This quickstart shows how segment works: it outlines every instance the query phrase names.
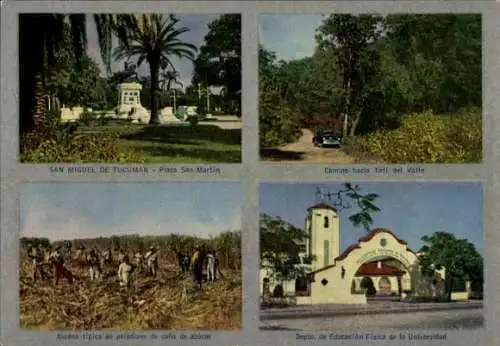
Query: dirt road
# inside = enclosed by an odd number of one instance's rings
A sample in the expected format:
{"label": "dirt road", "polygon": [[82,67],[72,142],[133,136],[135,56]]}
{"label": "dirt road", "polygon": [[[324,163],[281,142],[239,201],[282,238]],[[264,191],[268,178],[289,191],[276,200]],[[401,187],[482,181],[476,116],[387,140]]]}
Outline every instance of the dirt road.
{"label": "dirt road", "polygon": [[263,161],[268,162],[297,163],[314,163],[337,164],[351,164],[356,163],[354,158],[346,154],[342,149],[332,148],[318,148],[313,145],[312,141],[314,134],[308,129],[302,129],[302,137],[297,142],[288,144],[284,146],[262,150],[261,155]]}

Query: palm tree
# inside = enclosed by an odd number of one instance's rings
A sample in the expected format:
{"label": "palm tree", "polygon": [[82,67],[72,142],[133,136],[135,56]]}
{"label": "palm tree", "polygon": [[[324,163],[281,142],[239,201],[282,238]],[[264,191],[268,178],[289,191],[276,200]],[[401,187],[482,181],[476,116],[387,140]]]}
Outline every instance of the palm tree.
{"label": "palm tree", "polygon": [[[54,56],[60,46],[65,43],[65,32],[69,26],[75,57],[79,60],[84,54],[87,45],[86,26],[88,17],[84,14],[38,14],[19,14],[19,36],[20,110],[20,133],[24,134],[36,130],[47,122],[45,108],[41,99],[45,98],[44,84],[46,68],[54,67],[55,63]],[[122,33],[125,29],[117,30],[123,22],[122,15],[97,15],[93,15],[96,25],[102,59],[108,73],[111,73],[111,39],[115,31]]]}
{"label": "palm tree", "polygon": [[159,87],[160,73],[160,68],[165,69],[169,66],[175,69],[171,61],[171,57],[185,58],[194,61],[197,47],[178,38],[183,33],[189,31],[187,27],[175,28],[179,20],[173,15],[169,15],[167,19],[163,14],[141,14],[139,15],[122,15],[115,28],[119,43],[114,52],[115,59],[119,60],[137,57],[137,64],[138,68],[145,60],[149,63],[151,82],[150,90],[151,100],[151,110],[150,125],[155,125],[160,123],[158,110],[158,100],[156,96]]}
{"label": "palm tree", "polygon": [[161,88],[164,92],[166,91],[168,92],[171,88],[172,82],[177,85],[181,87],[183,87],[183,83],[178,80],[179,75],[180,75],[178,71],[172,70],[164,70],[160,76]]}
{"label": "palm tree", "polygon": [[65,22],[68,21],[71,28],[72,38],[75,49],[75,53],[79,58],[82,54],[86,43],[85,26],[85,15],[77,14],[68,15],[60,14],[19,14],[19,50],[20,96],[20,130],[21,134],[29,132],[44,122],[45,111],[43,106],[45,95],[43,91],[45,66],[52,67],[55,62],[54,55],[64,38]]}

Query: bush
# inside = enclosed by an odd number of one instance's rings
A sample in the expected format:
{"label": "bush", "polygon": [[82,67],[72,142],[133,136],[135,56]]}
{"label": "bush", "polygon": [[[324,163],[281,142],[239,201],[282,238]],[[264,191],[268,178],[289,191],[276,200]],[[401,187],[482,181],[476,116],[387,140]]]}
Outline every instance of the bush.
{"label": "bush", "polygon": [[187,121],[188,123],[189,121],[190,125],[195,126],[197,125],[199,121],[198,116],[194,115],[190,116],[188,116]]}
{"label": "bush", "polygon": [[405,117],[400,128],[395,130],[383,130],[364,137],[350,138],[347,143],[354,156],[364,153],[377,157],[388,163],[469,163],[482,161],[482,118],[480,112],[473,111],[469,113],[462,113],[455,115],[435,115],[429,112],[414,114]]}
{"label": "bush", "polygon": [[109,124],[110,120],[110,118],[105,116],[101,116],[98,120],[100,126],[104,126]]}
{"label": "bush", "polygon": [[268,298],[263,298],[261,301],[260,307],[261,309],[272,308],[285,308],[295,306],[297,305],[297,301],[295,297],[280,297],[278,298],[270,297]]}
{"label": "bush", "polygon": [[85,110],[84,112],[80,114],[79,118],[79,122],[83,124],[84,125],[88,126],[90,125],[97,120],[97,115],[91,112],[89,112]]}
{"label": "bush", "polygon": [[267,148],[276,146],[297,141],[301,135],[300,123],[296,111],[289,106],[279,101],[279,97],[273,96],[273,92],[261,92],[259,108],[260,146],[262,148]]}
{"label": "bush", "polygon": [[119,148],[119,134],[107,134],[88,133],[78,135],[59,141],[55,138],[48,139],[35,148],[30,148],[26,147],[21,154],[21,162],[46,163],[98,163],[103,162],[110,163],[131,162],[142,163],[145,161],[143,157],[131,152],[125,151],[125,149]]}
{"label": "bush", "polygon": [[284,297],[284,290],[282,285],[278,285],[273,289],[272,296],[274,298],[280,298]]}

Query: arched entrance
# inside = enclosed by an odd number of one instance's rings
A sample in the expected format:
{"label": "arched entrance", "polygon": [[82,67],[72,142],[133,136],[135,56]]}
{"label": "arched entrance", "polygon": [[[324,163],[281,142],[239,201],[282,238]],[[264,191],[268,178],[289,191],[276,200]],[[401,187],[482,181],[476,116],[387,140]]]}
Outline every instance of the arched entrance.
{"label": "arched entrance", "polygon": [[[311,303],[367,304],[367,300],[361,288],[360,281],[365,277],[371,278],[372,285],[366,278],[363,284],[372,293],[374,287],[376,291],[388,291],[397,294],[401,291],[411,291],[419,279],[420,271],[417,254],[408,248],[406,243],[387,230],[383,229],[375,229],[360,239],[357,244],[352,245],[336,258],[333,265],[322,268],[310,273],[309,277],[311,281]],[[373,274],[359,273],[359,269],[367,265],[372,269],[377,269]],[[391,273],[387,272],[387,267],[391,267]]]}

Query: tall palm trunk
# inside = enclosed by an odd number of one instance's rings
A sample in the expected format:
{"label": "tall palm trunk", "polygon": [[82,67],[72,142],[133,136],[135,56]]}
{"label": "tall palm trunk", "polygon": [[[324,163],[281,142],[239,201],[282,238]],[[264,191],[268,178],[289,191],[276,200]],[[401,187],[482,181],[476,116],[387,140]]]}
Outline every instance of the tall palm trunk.
{"label": "tall palm trunk", "polygon": [[149,61],[151,80],[150,90],[151,100],[151,113],[150,118],[149,125],[156,125],[160,124],[158,104],[158,96],[159,74],[159,62],[154,59],[150,59]]}
{"label": "tall palm trunk", "polygon": [[[44,26],[44,17],[39,14],[23,14],[19,19],[19,96],[20,127],[19,125],[20,134],[24,134],[32,131],[35,127],[35,112],[41,110],[37,106],[39,102],[36,95],[41,91],[37,78],[40,79],[40,74],[43,70],[44,58],[44,40],[43,30],[39,29]],[[38,113],[39,116],[43,116],[43,113]]]}
{"label": "tall palm trunk", "polygon": [[33,115],[33,119],[34,127],[37,132],[43,133],[46,128],[47,124],[46,113],[47,109],[46,108],[46,100],[43,86],[43,82],[41,77],[38,73],[35,78],[35,106]]}

